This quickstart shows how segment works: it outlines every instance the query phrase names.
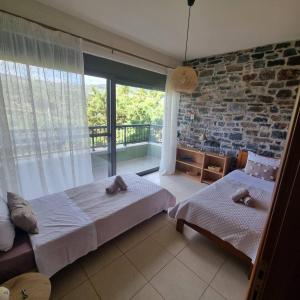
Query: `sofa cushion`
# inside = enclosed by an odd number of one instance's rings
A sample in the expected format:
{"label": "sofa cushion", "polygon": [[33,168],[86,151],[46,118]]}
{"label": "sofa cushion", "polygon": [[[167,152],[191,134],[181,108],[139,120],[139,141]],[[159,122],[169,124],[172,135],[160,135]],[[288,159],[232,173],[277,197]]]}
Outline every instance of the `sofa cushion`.
{"label": "sofa cushion", "polygon": [[26,201],[20,196],[14,193],[7,192],[7,202],[10,213],[10,216],[12,221],[14,225],[27,232],[30,233],[35,234],[33,233],[38,233],[38,226],[37,219],[29,203]]}
{"label": "sofa cushion", "polygon": [[28,234],[20,229],[16,229],[16,235],[13,247],[7,252],[0,252],[0,283],[2,283],[13,277],[23,273],[28,272],[36,268],[33,249],[32,248]]}

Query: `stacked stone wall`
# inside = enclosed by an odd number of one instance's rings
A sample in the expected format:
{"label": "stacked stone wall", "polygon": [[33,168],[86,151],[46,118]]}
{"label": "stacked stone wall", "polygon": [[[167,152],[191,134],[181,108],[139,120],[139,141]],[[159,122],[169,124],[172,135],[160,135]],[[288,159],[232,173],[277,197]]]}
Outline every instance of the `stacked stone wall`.
{"label": "stacked stone wall", "polygon": [[187,61],[185,65],[190,65],[197,69],[199,76],[199,84],[193,95],[181,94],[178,119],[178,141],[183,144],[204,150],[219,152],[235,155],[238,150],[251,150],[266,156],[280,157],[284,146],[300,81],[300,41],[293,41],[264,46],[246,50]]}

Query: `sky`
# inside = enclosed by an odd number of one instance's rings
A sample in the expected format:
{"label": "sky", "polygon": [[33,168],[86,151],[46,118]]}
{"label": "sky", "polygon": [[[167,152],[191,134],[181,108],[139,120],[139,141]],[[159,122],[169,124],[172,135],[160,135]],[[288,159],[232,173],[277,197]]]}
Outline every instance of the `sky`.
{"label": "sky", "polygon": [[100,85],[106,84],[106,79],[104,78],[97,77],[85,75],[85,84],[90,85],[97,85],[102,84]]}

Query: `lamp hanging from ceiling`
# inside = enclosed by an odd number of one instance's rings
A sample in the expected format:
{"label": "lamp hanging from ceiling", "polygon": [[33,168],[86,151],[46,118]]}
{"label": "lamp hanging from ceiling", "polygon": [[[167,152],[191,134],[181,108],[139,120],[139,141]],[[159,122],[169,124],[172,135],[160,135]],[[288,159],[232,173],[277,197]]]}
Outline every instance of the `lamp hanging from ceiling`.
{"label": "lamp hanging from ceiling", "polygon": [[[171,88],[177,92],[190,93],[194,91],[198,84],[198,78],[197,73],[192,67],[188,66],[178,66],[173,72],[171,76],[170,81]],[[189,34],[190,18],[191,8],[196,0],[188,0],[189,11],[188,16],[188,20],[186,37],[185,52],[185,61],[187,60],[187,56],[188,40]]]}

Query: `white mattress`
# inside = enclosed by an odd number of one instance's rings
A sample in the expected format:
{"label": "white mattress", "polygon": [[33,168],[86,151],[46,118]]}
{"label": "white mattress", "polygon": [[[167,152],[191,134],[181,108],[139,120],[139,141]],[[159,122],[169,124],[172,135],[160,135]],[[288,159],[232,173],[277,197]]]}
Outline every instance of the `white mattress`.
{"label": "white mattress", "polygon": [[[250,176],[239,170],[235,170],[227,175],[223,178],[208,186],[169,210],[170,217],[187,220],[186,221],[203,228],[229,243],[239,250],[246,254],[254,262],[259,244],[260,239],[266,220],[271,202],[273,188],[275,183],[267,181]],[[231,198],[232,194],[240,187],[244,187],[248,189],[251,195],[255,200],[255,207],[248,207],[242,204],[233,202]]]}
{"label": "white mattress", "polygon": [[81,211],[64,193],[51,194],[51,195],[29,201],[38,219],[39,233],[30,235],[31,242],[34,252],[36,264],[40,272],[45,274],[51,276],[65,266],[71,263],[80,257],[97,248],[97,234],[93,223],[86,214]]}
{"label": "white mattress", "polygon": [[128,190],[114,195],[107,195],[104,189],[113,182],[114,176],[91,184],[74,188],[61,193],[54,194],[36,199],[30,201],[34,211],[37,216],[39,225],[40,233],[36,235],[30,235],[30,237],[33,248],[38,269],[42,273],[51,276],[64,267],[72,262],[134,226],[160,212],[174,206],[176,202],[175,198],[171,193],[157,185],[141,177],[134,174],[121,175],[128,186]]}

